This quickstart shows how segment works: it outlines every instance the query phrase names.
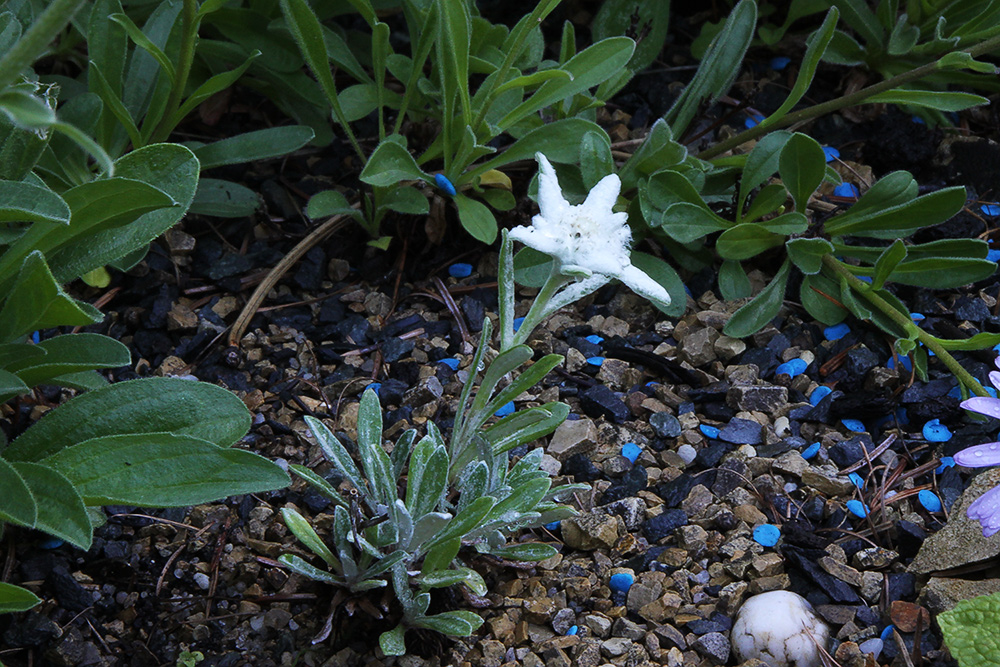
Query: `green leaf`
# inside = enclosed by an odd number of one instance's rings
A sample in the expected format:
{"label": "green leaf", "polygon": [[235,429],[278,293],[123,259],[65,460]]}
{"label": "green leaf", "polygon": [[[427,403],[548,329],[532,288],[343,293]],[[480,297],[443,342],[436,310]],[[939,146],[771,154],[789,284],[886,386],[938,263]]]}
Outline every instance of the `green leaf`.
{"label": "green leaf", "polygon": [[38,514],[37,505],[28,485],[16,468],[10,463],[0,457],[0,487],[4,488],[4,493],[0,495],[0,520],[28,527],[34,527]]}
{"label": "green leaf", "polygon": [[932,109],[945,112],[954,111],[959,111],[973,107],[989,104],[989,98],[978,95],[960,92],[899,89],[894,89],[865,98],[864,103],[883,103],[902,104]]}
{"label": "green leaf", "polygon": [[513,379],[510,383],[492,397],[481,413],[469,417],[476,422],[476,427],[497,411],[503,406],[512,401],[518,396],[541,382],[544,377],[554,368],[564,361],[564,357],[556,354],[548,354],[539,359]]}
{"label": "green leaf", "polygon": [[403,625],[398,625],[391,630],[382,633],[379,638],[379,647],[386,656],[401,656],[406,653],[405,640],[404,640],[406,629]]}
{"label": "green leaf", "polygon": [[995,664],[1000,660],[1000,641],[994,629],[1000,625],[1000,592],[957,602],[954,608],[939,615],[938,620],[948,648],[961,667],[979,667],[984,665]]}
{"label": "green leaf", "polygon": [[622,182],[622,191],[628,191],[635,187],[637,179],[642,176],[648,176],[662,169],[669,169],[682,163],[687,156],[687,149],[681,144],[675,141],[669,125],[661,118],[656,120],[643,141],[618,172]]}
{"label": "green leaf", "polygon": [[733,260],[724,260],[720,265],[718,277],[718,284],[722,298],[726,300],[734,300],[749,297],[752,293],[752,287],[745,271],[740,262]]}
{"label": "green leaf", "polygon": [[30,489],[38,510],[34,528],[64,540],[85,551],[91,547],[93,529],[84,503],[80,495],[68,479],[51,468],[40,464],[24,462],[17,462],[12,464]]}
{"label": "green leaf", "polygon": [[289,469],[300,477],[314,489],[337,505],[348,507],[347,503],[338,491],[325,479],[320,476],[310,469],[298,464],[290,464]]}
{"label": "green leaf", "polygon": [[364,483],[362,476],[346,448],[322,422],[315,418],[307,415],[305,420],[317,443],[321,448],[325,456],[344,477],[368,500],[371,507],[376,504],[375,499],[371,495],[368,485]]}
{"label": "green leaf", "polygon": [[882,252],[875,264],[872,285],[872,289],[881,289],[890,275],[896,268],[898,264],[906,258],[907,254],[907,250],[905,245],[901,239],[896,239],[893,243]]}
{"label": "green leaf", "polygon": [[591,22],[591,28],[594,40],[625,34],[639,34],[643,35],[626,67],[631,72],[641,71],[651,64],[659,55],[663,47],[667,34],[670,12],[670,3],[659,0],[609,0],[603,3]]}
{"label": "green leaf", "polygon": [[728,260],[744,260],[755,256],[771,248],[779,246],[784,242],[784,237],[773,233],[757,223],[741,223],[723,232],[716,241],[716,250],[721,257]]}
{"label": "green leaf", "polygon": [[102,321],[103,315],[91,305],[75,300],[66,293],[53,277],[41,252],[34,251],[24,260],[17,278],[0,311],[0,341],[13,341],[34,331],[63,326],[84,326]]}
{"label": "green leaf", "polygon": [[834,253],[834,245],[824,239],[812,238],[795,238],[787,241],[785,245],[790,259],[799,270],[808,275],[818,274],[822,267],[822,256]]}
{"label": "green leaf", "polygon": [[382,201],[381,206],[387,209],[410,215],[426,215],[429,211],[429,202],[427,196],[414,186],[398,187],[391,188]]}
{"label": "green leaf", "polygon": [[660,229],[677,242],[684,244],[696,241],[713,232],[728,229],[732,223],[724,220],[703,206],[684,202],[670,205],[663,213],[658,225]]}
{"label": "green leaf", "polygon": [[491,554],[498,557],[514,561],[531,561],[535,562],[545,560],[555,555],[559,551],[553,546],[548,544],[538,543],[520,543],[516,544],[490,549]]}
{"label": "green leaf", "polygon": [[470,198],[459,192],[454,198],[460,220],[464,229],[472,235],[477,240],[490,245],[496,238],[498,231],[496,220],[489,208],[479,201]]}
{"label": "green leaf", "polygon": [[461,610],[454,610],[420,618],[415,624],[416,626],[430,629],[443,634],[453,636],[468,636],[483,624],[483,619],[472,612]]}
{"label": "green leaf", "polygon": [[305,518],[293,508],[281,508],[281,514],[286,525],[293,535],[311,551],[322,559],[329,567],[339,570],[340,566],[338,560]]}
{"label": "green leaf", "polygon": [[430,178],[423,172],[405,146],[390,138],[381,142],[373,152],[360,175],[362,181],[373,186],[392,186],[403,180],[424,180],[430,182]]}
{"label": "green leaf", "polygon": [[32,358],[8,364],[6,370],[15,374],[28,386],[36,386],[60,375],[82,371],[125,366],[131,362],[131,355],[128,347],[109,337],[99,334],[85,333],[56,336],[37,344],[48,353],[42,358]]}
{"label": "green leaf", "polygon": [[190,213],[210,216],[230,218],[251,216],[260,207],[260,200],[257,193],[237,183],[223,180],[207,178],[199,178],[198,187],[190,208]]}
{"label": "green leaf", "polygon": [[527,133],[499,154],[471,169],[462,176],[461,182],[471,182],[491,169],[497,169],[509,163],[533,158],[536,152],[542,152],[551,162],[568,164],[576,162],[579,158],[579,145],[581,137],[590,130],[601,134],[605,131],[593,122],[579,118],[568,118],[544,124]]}
{"label": "green leaf", "polygon": [[318,193],[309,199],[306,211],[307,216],[314,221],[336,215],[349,215],[353,217],[360,215],[358,210],[350,205],[345,196],[337,190],[326,190]]}
{"label": "green leaf", "polygon": [[712,41],[693,79],[679,96],[665,116],[675,136],[682,136],[701,107],[728,92],[741,67],[746,51],[752,40],[756,26],[757,8],[753,0],[741,0],[730,13],[722,29]]}
{"label": "green leaf", "polygon": [[194,152],[203,170],[225,165],[246,163],[283,156],[302,147],[315,136],[311,128],[301,125],[293,125],[253,131],[197,147]]}
{"label": "green leaf", "polygon": [[488,496],[483,496],[476,499],[460,512],[436,535],[422,545],[421,551],[428,552],[450,540],[463,537],[467,533],[479,525],[490,511],[496,502],[495,498]]}
{"label": "green leaf", "polygon": [[421,571],[425,573],[436,571],[443,570],[449,567],[455,558],[461,545],[461,539],[457,537],[448,540],[442,541],[434,547],[428,550],[421,567]]}
{"label": "green leaf", "polygon": [[996,272],[997,264],[988,260],[938,257],[904,261],[897,265],[889,277],[889,281],[913,286],[937,289],[948,289],[963,286],[992,276]]}
{"label": "green leaf", "polygon": [[635,47],[634,41],[626,37],[613,37],[597,42],[574,56],[559,68],[569,73],[571,80],[555,79],[547,81],[527,99],[505,115],[497,124],[500,130],[505,130],[537,111],[596,86],[617,73],[630,59]]}
{"label": "green leaf", "polygon": [[484,431],[484,435],[489,441],[494,453],[499,454],[547,435],[555,430],[565,419],[569,412],[569,408],[565,403],[551,402],[540,406],[518,411],[503,418]]}
{"label": "green leaf", "polygon": [[803,214],[797,211],[783,214],[767,220],[763,220],[756,223],[767,230],[777,234],[785,235],[800,234],[805,232],[808,228],[808,218]]}
{"label": "green leaf", "polygon": [[41,603],[42,600],[26,589],[4,582],[0,582],[0,613],[13,613],[26,611]]}
{"label": "green leaf", "polygon": [[592,188],[603,178],[613,172],[614,165],[609,138],[604,132],[591,132],[584,133],[580,143],[580,166],[584,184],[588,189]]}
{"label": "green leaf", "polygon": [[240,66],[233,70],[228,71],[213,75],[195,89],[171,117],[168,121],[168,126],[172,128],[178,124],[200,104],[212,96],[232,86],[245,72],[256,58],[261,55],[261,51],[255,49]]}
{"label": "green leaf", "polygon": [[742,209],[751,192],[766,181],[778,170],[780,157],[785,146],[791,138],[792,133],[784,130],[778,130],[761,138],[747,156],[740,181],[740,188],[739,201]]}
{"label": "green leaf", "polygon": [[[460,116],[467,127],[472,121],[469,93],[469,58],[471,31],[469,9],[465,2],[455,2],[451,0],[434,0],[438,19],[437,23],[438,35],[435,42],[437,58],[446,114],[442,121],[451,123],[453,115]],[[453,105],[456,94],[460,101],[459,113],[455,113]]]}
{"label": "green leaf", "polygon": [[387,506],[392,505],[397,497],[395,480],[391,475],[392,466],[388,455],[382,445],[382,419],[381,406],[376,392],[369,387],[363,394],[360,403],[357,425],[358,448],[363,470],[374,495],[379,502]]}
{"label": "green leaf", "polygon": [[631,251],[631,263],[645,273],[666,290],[672,300],[668,306],[663,307],[659,304],[654,304],[661,312],[671,317],[680,317],[687,308],[687,295],[684,284],[672,266],[664,260],[652,255],[638,251]]}
{"label": "green leaf", "polygon": [[40,187],[26,182],[0,181],[0,223],[15,222],[41,222],[68,225],[70,221],[71,211],[62,197],[46,187]]}
{"label": "green leaf", "polygon": [[807,49],[800,66],[799,71],[792,89],[780,107],[759,124],[766,127],[771,125],[787,115],[802,98],[810,87],[819,64],[834,34],[839,17],[839,11],[834,5],[829,10],[821,26],[806,37]]}
{"label": "green leaf", "polygon": [[938,339],[938,342],[947,350],[957,350],[968,351],[981,350],[991,348],[1000,343],[1000,334],[983,332],[976,334],[969,338],[965,339]]}
{"label": "green leaf", "polygon": [[406,506],[414,517],[418,520],[428,513],[434,511],[441,499],[447,486],[449,462],[445,446],[435,444],[432,439],[425,437],[419,441],[411,456],[406,492]]}
{"label": "green leaf", "polygon": [[0,404],[15,396],[27,394],[32,389],[22,381],[16,375],[5,370],[0,369]]}
{"label": "green leaf", "polygon": [[543,285],[550,274],[553,260],[551,256],[526,246],[516,253],[513,260],[514,270],[514,277],[517,283],[529,287],[539,288]]}
{"label": "green leaf", "polygon": [[283,488],[289,484],[287,473],[267,459],[247,451],[219,447],[212,443],[192,436],[149,432],[140,434],[112,435],[85,440],[63,449],[40,461],[64,475],[76,488],[88,505],[118,504],[165,507],[180,507],[218,500],[222,498]]}
{"label": "green leaf", "polygon": [[810,197],[823,180],[825,172],[825,155],[820,144],[810,137],[800,133],[794,133],[784,146],[779,159],[779,172],[783,182],[794,200],[797,212],[804,214]]}
{"label": "green leaf", "polygon": [[0,111],[4,112],[17,126],[33,129],[41,129],[48,128],[56,122],[55,110],[39,98],[26,91],[13,88],[9,88],[0,92]]}
{"label": "green leaf", "polygon": [[150,39],[144,34],[125,13],[117,13],[110,16],[109,18],[123,27],[131,40],[137,45],[152,56],[168,79],[172,86],[175,82],[176,72],[171,59]]}
{"label": "green leaf", "polygon": [[964,187],[959,186],[944,189],[921,196],[911,201],[891,206],[874,208],[860,213],[854,210],[871,191],[865,194],[852,210],[825,223],[825,230],[832,236],[854,235],[878,238],[895,238],[908,235],[923,227],[943,222],[959,212],[965,205],[966,195]]}
{"label": "green leaf", "polygon": [[292,554],[281,554],[277,560],[284,566],[296,573],[313,580],[336,585],[344,585],[342,578],[312,565],[300,557]]}
{"label": "green leaf", "polygon": [[723,333],[734,338],[746,337],[759,330],[778,314],[782,305],[791,265],[790,261],[786,259],[772,281],[754,298],[735,312],[724,326]]}
{"label": "green leaf", "polygon": [[78,396],[46,414],[5,449],[2,455],[9,460],[37,462],[69,446],[85,440],[124,433],[148,433],[169,432],[180,435],[190,434],[221,447],[227,447],[244,436],[250,425],[250,415],[243,402],[232,393],[212,384],[172,378],[150,378],[118,383]]}
{"label": "green leaf", "polygon": [[[742,217],[742,222],[753,222],[782,208],[787,200],[788,193],[784,184],[774,183],[764,187],[759,191]],[[767,224],[771,230],[777,232],[771,224],[771,220],[761,224]]]}

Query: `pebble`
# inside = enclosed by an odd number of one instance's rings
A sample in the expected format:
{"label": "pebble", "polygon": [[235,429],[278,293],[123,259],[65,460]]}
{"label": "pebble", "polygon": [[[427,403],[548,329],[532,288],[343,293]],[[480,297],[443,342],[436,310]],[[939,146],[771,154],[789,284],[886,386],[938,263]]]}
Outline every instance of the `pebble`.
{"label": "pebble", "polygon": [[833,390],[829,387],[825,385],[820,385],[810,393],[809,398],[810,405],[816,406],[827,396],[831,394]]}
{"label": "pebble", "polygon": [[846,507],[851,513],[860,518],[863,518],[867,516],[870,510],[861,500],[853,499],[846,502]]}
{"label": "pebble", "polygon": [[808,366],[807,362],[800,358],[797,358],[783,363],[778,366],[775,372],[775,375],[787,375],[790,377],[795,377],[803,373]]}
{"label": "pebble", "polygon": [[952,437],[952,433],[946,426],[941,424],[939,419],[932,419],[924,424],[922,431],[925,440],[932,442],[948,442]]}
{"label": "pebble", "polygon": [[628,592],[634,582],[634,578],[632,574],[622,572],[611,575],[609,582],[609,588],[614,592]]}
{"label": "pebble", "polygon": [[866,432],[866,428],[864,424],[860,420],[854,419],[842,419],[841,422],[845,428],[851,431],[861,433]]}
{"label": "pebble", "polygon": [[667,509],[658,515],[646,520],[642,525],[642,531],[648,541],[653,544],[673,534],[676,529],[688,523],[688,515],[684,510],[678,509]]}
{"label": "pebble", "polygon": [[733,418],[729,423],[720,430],[717,430],[717,437],[722,440],[733,444],[744,445],[755,445],[763,443],[763,427],[760,423],[750,420],[738,418]]}
{"label": "pebble", "polygon": [[673,415],[667,412],[656,412],[649,416],[649,422],[658,436],[662,438],[676,438],[680,436],[682,432],[682,428],[678,419]]}
{"label": "pebble", "polygon": [[464,278],[468,277],[472,274],[473,268],[471,264],[465,263],[457,263],[449,266],[448,272],[451,277],[458,278]]}
{"label": "pebble", "polygon": [[755,595],[745,602],[738,613],[731,634],[733,651],[739,661],[763,660],[771,667],[823,667],[822,655],[829,645],[829,629],[814,611],[808,601],[796,594],[788,591],[776,590]]}
{"label": "pebble", "polygon": [[208,590],[211,585],[211,581],[210,577],[206,574],[201,572],[194,573],[193,579],[195,583],[200,589],[204,590]]}
{"label": "pebble", "polygon": [[623,457],[627,458],[630,462],[634,464],[641,453],[641,447],[634,443],[629,442],[622,447],[621,453]]}
{"label": "pebble", "polygon": [[763,524],[754,528],[753,533],[754,540],[759,544],[766,547],[775,547],[781,536],[781,532],[779,528],[772,524]]}
{"label": "pebble", "polygon": [[588,416],[595,418],[602,416],[609,420],[619,424],[624,422],[631,418],[630,411],[622,399],[617,396],[613,391],[603,384],[599,384],[589,388],[580,394],[580,400],[581,406]]}
{"label": "pebble", "polygon": [[940,512],[942,509],[942,504],[940,498],[931,491],[927,489],[924,489],[918,492],[918,499],[921,505],[930,512]]}
{"label": "pebble", "polygon": [[716,665],[724,665],[728,662],[730,651],[730,641],[724,634],[717,632],[710,632],[699,637],[693,642],[692,647],[700,654]]}
{"label": "pebble", "polygon": [[677,454],[686,464],[690,465],[695,459],[697,455],[697,450],[689,444],[683,444],[677,450]]}
{"label": "pebble", "polygon": [[863,654],[870,654],[877,660],[883,649],[884,644],[882,639],[878,638],[871,638],[859,644],[858,649]]}

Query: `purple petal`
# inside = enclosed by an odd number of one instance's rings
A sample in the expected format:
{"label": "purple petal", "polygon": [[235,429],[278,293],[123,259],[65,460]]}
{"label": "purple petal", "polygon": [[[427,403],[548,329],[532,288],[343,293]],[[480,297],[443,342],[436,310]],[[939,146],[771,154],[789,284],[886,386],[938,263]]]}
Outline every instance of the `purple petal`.
{"label": "purple petal", "polygon": [[1000,419],[1000,399],[996,399],[991,397],[985,397],[975,396],[964,401],[959,405],[964,409],[979,413],[987,416]]}
{"label": "purple petal", "polygon": [[993,371],[989,373],[989,378],[994,387],[1000,389],[1000,371]]}
{"label": "purple petal", "polygon": [[1000,532],[1000,485],[985,493],[974,501],[967,509],[967,516],[971,519],[977,520],[981,525],[984,537],[989,537]]}
{"label": "purple petal", "polygon": [[956,453],[953,458],[956,463],[961,466],[974,468],[1000,465],[1000,442],[992,442],[978,445],[966,448]]}

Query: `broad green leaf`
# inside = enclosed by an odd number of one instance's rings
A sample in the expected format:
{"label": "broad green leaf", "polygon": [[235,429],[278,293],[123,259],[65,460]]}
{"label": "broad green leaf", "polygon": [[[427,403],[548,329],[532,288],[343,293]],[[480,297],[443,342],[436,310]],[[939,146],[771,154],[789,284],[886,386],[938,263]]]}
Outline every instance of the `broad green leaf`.
{"label": "broad green leaf", "polygon": [[605,133],[587,132],[580,140],[580,166],[584,184],[588,189],[592,188],[603,178],[614,171],[614,163],[609,139]]}
{"label": "broad green leaf", "polygon": [[362,181],[373,186],[392,186],[404,180],[425,180],[430,182],[429,177],[421,170],[416,161],[406,148],[395,140],[385,140],[378,145],[370,157],[360,175]]}
{"label": "broad green leaf", "polygon": [[855,31],[872,47],[882,47],[884,43],[884,36],[877,17],[872,11],[865,0],[834,0],[833,4],[840,9],[843,16],[843,21]]}
{"label": "broad green leaf", "polygon": [[658,227],[669,236],[676,241],[683,244],[690,243],[714,232],[728,229],[732,223],[726,221],[703,206],[682,202],[669,206],[663,213],[661,218],[658,222]]}
{"label": "broad green leaf", "polygon": [[0,369],[0,403],[4,403],[15,396],[27,394],[32,389],[15,375],[6,370]]}
{"label": "broad green leaf", "polygon": [[88,439],[125,433],[146,433],[169,432],[180,435],[194,435],[219,447],[228,447],[245,435],[250,425],[250,415],[243,402],[232,393],[212,384],[172,378],[150,378],[118,383],[78,396],[46,414],[5,449],[2,455],[9,460],[37,462],[69,446]]}
{"label": "broad green leaf", "polygon": [[191,213],[210,216],[232,218],[250,216],[260,207],[260,200],[257,193],[237,183],[223,180],[207,178],[199,178],[198,187],[190,208]]}
{"label": "broad green leaf", "polygon": [[[753,199],[749,207],[742,216],[742,222],[754,222],[766,215],[768,215],[783,207],[787,199],[788,193],[784,184],[774,183],[762,188]],[[771,230],[777,232],[772,225]]]}
{"label": "broad green leaf", "polygon": [[486,205],[476,200],[470,198],[459,192],[454,198],[460,220],[464,229],[476,239],[484,243],[491,244],[496,238],[498,231],[496,218]]}
{"label": "broad green leaf", "polygon": [[653,304],[663,313],[671,317],[680,317],[687,308],[687,295],[684,284],[672,266],[664,260],[652,255],[638,251],[631,251],[631,263],[645,273],[667,291],[671,300],[670,304],[664,307],[659,304]]}
{"label": "broad green leaf", "polygon": [[822,256],[834,253],[834,245],[824,239],[812,238],[795,238],[787,241],[785,245],[790,259],[799,270],[808,275],[817,275],[822,268]]}
{"label": "broad green leaf", "polygon": [[539,288],[544,284],[551,271],[553,260],[551,256],[529,247],[524,247],[515,254],[513,263],[514,267],[514,276],[517,283],[529,287]]}
{"label": "broad green leaf", "polygon": [[797,212],[804,214],[811,195],[822,181],[825,173],[825,155],[820,144],[810,137],[800,133],[794,133],[785,145],[779,159],[779,172],[783,182],[794,200]]}
{"label": "broad green leaf", "polygon": [[538,504],[548,491],[551,485],[551,480],[547,475],[527,481],[514,489],[510,495],[495,504],[484,520],[487,524],[493,521],[505,522],[509,516],[533,511]]}
{"label": "broad green leaf", "polygon": [[761,138],[747,156],[740,181],[740,189],[739,200],[742,207],[752,191],[762,184],[778,171],[780,156],[792,133],[785,130],[778,130]]}
{"label": "broad green leaf", "polygon": [[406,492],[406,506],[414,517],[418,520],[428,513],[433,511],[441,500],[447,485],[449,462],[445,447],[434,444],[430,438],[423,438],[417,445],[411,457]]}
{"label": "broad green leaf", "polygon": [[391,187],[381,203],[382,207],[401,213],[412,215],[426,215],[429,211],[429,202],[427,196],[420,190],[414,186],[398,187]]}
{"label": "broad green leaf", "polygon": [[705,54],[693,79],[679,96],[665,116],[675,136],[682,136],[701,107],[728,92],[741,67],[746,51],[752,40],[756,26],[757,8],[753,0],[741,0],[730,13],[722,29],[714,39]]}
{"label": "broad green leaf", "polygon": [[649,175],[661,169],[669,169],[682,163],[687,156],[687,149],[681,144],[675,140],[668,124],[662,118],[655,121],[645,139],[618,172],[622,182],[622,191],[628,191],[635,187],[637,179],[645,175]]}
{"label": "broad green leaf", "polygon": [[13,465],[3,458],[0,458],[0,488],[4,488],[4,493],[0,495],[0,520],[28,527],[34,527],[37,517],[37,505],[28,485],[22,476]]}
{"label": "broad green leaf", "polygon": [[68,295],[54,279],[41,252],[34,251],[24,260],[17,278],[0,311],[0,341],[13,341],[34,331],[63,326],[84,326],[102,321],[103,315],[96,308],[84,302],[77,301]]}
{"label": "broad green leaf", "polygon": [[716,250],[721,257],[728,260],[744,260],[755,256],[771,248],[779,246],[784,242],[784,237],[773,233],[757,223],[741,223],[724,231],[716,241]]}
{"label": "broad green leaf", "polygon": [[41,603],[41,599],[26,589],[4,582],[0,582],[0,613],[14,613],[26,611]]}
{"label": "broad green leaf", "polygon": [[923,227],[943,222],[959,212],[965,205],[966,196],[964,187],[959,186],[944,189],[921,196],[911,201],[897,205],[855,214],[854,210],[826,222],[825,227],[826,231],[833,236],[854,235],[878,238],[895,238],[907,235]]}
{"label": "broad green leaf", "polygon": [[47,353],[44,357],[27,359],[22,361],[9,363],[6,370],[15,374],[29,386],[36,386],[64,374],[107,368],[116,368],[128,365],[131,361],[131,354],[128,347],[114,339],[100,334],[88,333],[80,333],[55,336],[38,344]]}
{"label": "broad green leaf", "polygon": [[718,276],[718,284],[721,296],[726,300],[734,300],[749,297],[752,293],[752,288],[747,275],[740,262],[732,260],[724,260],[720,266]]}
{"label": "broad green leaf", "polygon": [[442,541],[428,551],[423,561],[420,572],[427,573],[446,569],[451,565],[457,555],[461,544],[461,540],[458,536],[447,540]]}
{"label": "broad green leaf", "polygon": [[382,633],[379,638],[379,647],[386,656],[401,656],[406,653],[405,640],[404,640],[406,629],[403,625],[398,625],[391,630]]}
{"label": "broad green leaf", "polygon": [[48,188],[24,182],[0,181],[0,223],[17,222],[42,222],[56,224],[69,225],[71,212],[65,201],[57,194]]}
{"label": "broad green leaf", "polygon": [[959,111],[973,107],[989,104],[989,98],[978,95],[960,92],[899,89],[895,89],[877,94],[865,99],[865,103],[884,103],[901,104],[926,108],[947,112],[952,111]]}
{"label": "broad green leaf", "polygon": [[631,58],[635,45],[634,41],[626,37],[613,37],[597,42],[574,56],[559,68],[571,75],[571,80],[555,79],[547,81],[527,99],[505,115],[497,124],[500,130],[505,130],[530,115],[546,107],[578,94],[598,85],[618,72]]}
{"label": "broad green leaf", "polygon": [[735,312],[724,326],[723,333],[734,338],[746,337],[759,330],[778,314],[782,305],[791,265],[790,261],[786,259],[772,281],[754,298]]}
{"label": "broad green leaf", "polygon": [[576,163],[579,158],[579,138],[589,131],[601,133],[605,131],[593,122],[579,118],[567,118],[545,124],[527,133],[502,152],[469,170],[461,178],[461,183],[471,182],[492,169],[497,169],[509,163],[533,158],[536,152],[543,153],[551,162],[569,164]]}
{"label": "broad green leaf", "polygon": [[9,343],[5,344],[0,344],[0,369],[4,369],[10,362],[19,362],[25,359],[35,357],[41,357],[46,354],[44,350],[33,344]]}
{"label": "broad green leaf", "polygon": [[889,276],[889,281],[913,286],[937,289],[948,289],[963,286],[992,276],[996,272],[997,264],[988,260],[953,258],[927,258],[900,262]]}
{"label": "broad green leaf", "polygon": [[363,470],[373,493],[379,502],[387,506],[392,505],[397,497],[396,481],[391,475],[392,467],[388,455],[382,445],[382,419],[381,406],[376,392],[370,388],[363,393],[360,403],[357,425],[358,448]]}
{"label": "broad green leaf", "polygon": [[37,515],[34,528],[64,540],[85,551],[91,547],[93,529],[86,508],[80,495],[68,479],[51,468],[40,464],[25,462],[14,462],[13,466],[30,489],[37,506]]}
{"label": "broad green leaf", "polygon": [[803,214],[797,211],[783,214],[770,219],[758,221],[757,224],[771,232],[785,236],[804,233],[808,228],[808,218]]}
{"label": "broad green leaf", "polygon": [[643,35],[626,67],[631,72],[637,72],[646,68],[659,56],[664,44],[667,34],[670,12],[670,5],[668,1],[658,0],[609,0],[604,2],[590,24],[594,40],[625,34],[639,34]]}
{"label": "broad green leaf", "polygon": [[884,250],[877,260],[874,267],[874,273],[872,281],[872,289],[881,289],[890,275],[895,269],[899,263],[903,261],[907,255],[907,250],[905,245],[901,239],[896,239],[893,243]]}
{"label": "broad green leaf", "polygon": [[352,207],[342,193],[336,190],[326,190],[318,193],[309,199],[306,211],[307,216],[312,220],[317,220],[335,215],[346,215],[355,216],[359,214],[356,208]]}
{"label": "broad green leaf", "polygon": [[299,513],[293,509],[288,507],[280,509],[285,524],[297,539],[311,551],[322,559],[329,567],[339,570],[339,562],[332,552],[326,545],[307,520]]}
{"label": "broad green leaf", "polygon": [[269,460],[247,451],[219,447],[208,441],[186,435],[148,433],[115,435],[85,440],[52,454],[40,462],[61,473],[73,484],[88,505],[118,504],[165,507],[180,507],[218,500],[222,498],[283,488],[289,484],[288,474]]}
{"label": "broad green leaf", "polygon": [[194,152],[200,163],[201,169],[205,170],[223,165],[247,163],[286,155],[300,148],[314,138],[314,132],[310,127],[299,125],[292,125],[249,132],[197,147]]}
{"label": "broad green leaf", "polygon": [[1000,592],[960,601],[950,610],[938,615],[938,621],[948,648],[961,667],[980,667],[997,663],[1000,658],[1000,639],[995,631],[1000,623]]}

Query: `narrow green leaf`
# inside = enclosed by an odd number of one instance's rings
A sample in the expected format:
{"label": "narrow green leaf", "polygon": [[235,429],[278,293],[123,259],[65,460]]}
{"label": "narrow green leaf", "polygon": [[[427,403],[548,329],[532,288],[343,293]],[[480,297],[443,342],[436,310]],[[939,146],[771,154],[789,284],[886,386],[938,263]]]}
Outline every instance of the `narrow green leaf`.
{"label": "narrow green leaf", "polygon": [[952,351],[971,351],[989,349],[1000,343],[1000,334],[983,332],[976,334],[969,338],[963,339],[938,339],[939,344],[947,350]]}
{"label": "narrow green leaf", "polygon": [[344,585],[345,582],[339,577],[329,572],[316,567],[312,565],[300,557],[292,554],[281,554],[277,560],[284,566],[296,573],[313,580],[336,585]]}
{"label": "narrow green leaf", "polygon": [[908,261],[904,261],[897,265],[889,277],[889,281],[913,286],[935,289],[949,289],[959,287],[986,279],[994,274],[997,268],[996,262],[985,260],[954,258],[925,258]]}
{"label": "narrow green leaf", "polygon": [[483,622],[482,618],[471,612],[460,610],[456,610],[423,617],[414,625],[433,630],[442,634],[453,636],[470,636]]}
{"label": "narrow green leaf", "polygon": [[851,212],[845,215],[836,217],[826,222],[825,229],[832,236],[854,235],[876,238],[894,238],[907,235],[923,227],[943,222],[959,212],[965,205],[966,195],[964,187],[959,186],[944,189],[924,195],[902,204],[875,209],[856,215]]}
{"label": "narrow green leaf", "polygon": [[875,264],[872,282],[872,289],[881,289],[890,275],[896,268],[898,264],[906,258],[907,254],[907,250],[905,245],[901,239],[896,239],[893,243],[882,252]]}
{"label": "narrow green leaf", "polygon": [[292,125],[265,129],[245,133],[198,147],[194,152],[199,161],[202,170],[224,165],[246,163],[283,156],[296,150],[312,140],[314,133],[310,127],[299,125]]}
{"label": "narrow green leaf", "polygon": [[834,5],[828,11],[821,26],[806,37],[807,49],[800,66],[799,71],[792,89],[780,107],[759,124],[766,127],[778,121],[790,112],[806,93],[812,82],[819,64],[823,57],[829,44],[833,37],[839,18],[839,10]]}
{"label": "narrow green leaf", "polygon": [[26,589],[4,582],[0,582],[0,613],[14,613],[26,611],[41,603],[41,599]]}
{"label": "narrow green leaf", "polygon": [[330,567],[339,570],[340,568],[338,560],[305,518],[293,508],[281,508],[281,513],[285,524],[295,537],[311,551],[318,556]]}
{"label": "narrow green leaf", "polygon": [[503,418],[484,432],[485,437],[489,440],[495,454],[500,454],[523,444],[527,444],[552,432],[564,421],[569,412],[569,408],[565,403],[552,402],[541,406],[537,406],[516,412]]}
{"label": "narrow green leaf", "polygon": [[261,55],[261,51],[255,49],[240,66],[233,70],[213,75],[195,89],[176,111],[168,122],[169,127],[176,126],[201,103],[210,97],[232,86],[246,71],[255,59]]}
{"label": "narrow green leaf", "polygon": [[579,118],[567,118],[544,124],[530,131],[502,152],[466,172],[461,179],[461,183],[472,182],[486,172],[520,160],[533,159],[536,152],[542,152],[553,163],[575,163],[579,158],[579,138],[589,131],[601,133],[605,131],[593,122]]}
{"label": "narrow green leaf", "polygon": [[901,104],[926,108],[947,112],[964,110],[973,107],[989,104],[989,98],[969,93],[958,92],[900,89],[895,89],[877,94],[865,99],[865,103],[882,103]]}
{"label": "narrow green leaf", "polygon": [[490,553],[495,556],[513,561],[528,561],[535,562],[545,560],[557,554],[558,550],[552,545],[540,543],[520,543],[491,549]]}
{"label": "narrow green leaf", "polygon": [[381,406],[376,392],[369,387],[363,394],[361,399],[357,425],[358,447],[363,469],[374,494],[378,501],[387,506],[392,505],[397,497],[395,480],[391,475],[392,468],[388,455],[382,445],[382,421]]}
{"label": "narrow green leaf", "polygon": [[446,527],[422,546],[422,551],[430,551],[450,540],[461,537],[480,524],[493,507],[496,502],[495,498],[487,495],[476,499],[460,512],[448,523]]}
{"label": "narrow green leaf", "polygon": [[740,338],[748,336],[759,330],[778,314],[782,305],[791,265],[790,261],[786,259],[772,281],[752,300],[737,310],[725,325],[723,333],[731,337]]}
{"label": "narrow green leaf", "polygon": [[310,469],[298,464],[290,464],[289,469],[300,477],[314,489],[337,505],[348,507],[348,503],[343,498],[337,490],[325,479],[320,476]]}
{"label": "narrow green leaf", "polygon": [[357,490],[370,501],[370,505],[375,506],[375,501],[367,485],[349,453],[344,446],[324,424],[312,416],[306,416],[305,421],[325,456],[334,466],[351,484]]}
{"label": "narrow green leaf", "polygon": [[117,13],[110,16],[109,18],[123,27],[131,40],[155,59],[172,86],[176,79],[176,71],[170,58],[138,28],[132,20],[125,13]]}

